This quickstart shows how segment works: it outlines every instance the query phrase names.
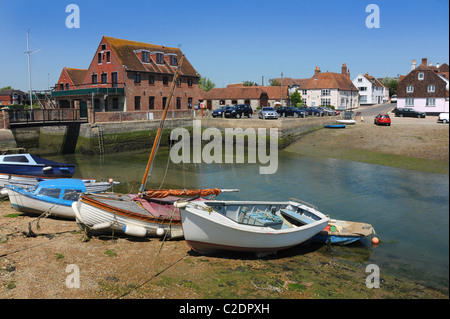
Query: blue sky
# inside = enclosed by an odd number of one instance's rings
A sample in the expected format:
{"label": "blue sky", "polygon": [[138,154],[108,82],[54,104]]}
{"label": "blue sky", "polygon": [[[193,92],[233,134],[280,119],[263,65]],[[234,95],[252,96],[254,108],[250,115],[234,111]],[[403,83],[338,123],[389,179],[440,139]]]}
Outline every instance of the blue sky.
{"label": "blue sky", "polygon": [[[55,84],[63,67],[87,68],[103,35],[174,47],[180,46],[185,55],[200,74],[211,79],[219,87],[248,80],[260,83],[263,76],[267,85],[269,78],[281,77],[282,71],[285,77],[308,78],[312,76],[316,65],[323,71],[340,72],[342,63],[347,63],[352,79],[358,74],[368,72],[376,77],[395,76],[409,73],[412,58],[420,62],[423,57],[434,63],[449,63],[449,0],[408,1],[360,0],[337,1],[325,0],[314,1],[286,0],[238,0],[216,1],[191,0],[151,1],[124,0],[120,1],[50,0],[33,1],[17,0],[0,0],[0,87],[10,85],[17,89],[28,90],[28,82],[26,50],[26,30],[31,29],[31,50],[42,49],[31,58],[33,89],[44,89]],[[72,3],[80,7],[80,29],[67,29],[65,22],[67,15],[65,8]],[[372,3],[378,5],[380,13],[380,28],[367,28],[365,22],[367,17],[366,6]]]}

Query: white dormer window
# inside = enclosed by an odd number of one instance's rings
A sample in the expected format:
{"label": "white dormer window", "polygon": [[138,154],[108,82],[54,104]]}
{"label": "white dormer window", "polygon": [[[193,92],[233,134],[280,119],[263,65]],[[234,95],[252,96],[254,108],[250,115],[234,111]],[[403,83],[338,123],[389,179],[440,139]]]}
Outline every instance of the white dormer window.
{"label": "white dormer window", "polygon": [[423,72],[419,72],[418,75],[418,80],[423,80],[424,78],[424,73]]}
{"label": "white dormer window", "polygon": [[414,91],[414,86],[412,85],[408,85],[406,88],[406,92],[409,93],[413,93]]}
{"label": "white dormer window", "polygon": [[358,78],[358,82],[362,82],[362,78]]}
{"label": "white dormer window", "polygon": [[435,92],[435,85],[428,85],[428,90],[426,91],[431,92]]}

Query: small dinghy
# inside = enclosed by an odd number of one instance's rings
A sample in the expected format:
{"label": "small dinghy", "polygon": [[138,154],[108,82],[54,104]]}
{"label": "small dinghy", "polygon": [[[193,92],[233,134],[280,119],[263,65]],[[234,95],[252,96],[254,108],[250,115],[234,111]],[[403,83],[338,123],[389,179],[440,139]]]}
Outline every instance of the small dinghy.
{"label": "small dinghy", "polygon": [[336,120],[336,123],[341,124],[345,124],[349,125],[356,124],[356,120],[352,119],[346,119],[348,120],[343,119],[345,120]]}
{"label": "small dinghy", "polygon": [[327,124],[323,126],[326,128],[330,128],[335,129],[344,128],[347,126],[344,124]]}
{"label": "small dinghy", "polygon": [[35,187],[23,187],[11,185],[5,186],[1,191],[3,195],[8,195],[12,206],[15,210],[22,212],[39,214],[48,213],[51,215],[72,219],[76,219],[72,207],[72,203],[77,201],[81,193],[86,191],[86,186],[81,180],[75,179],[55,179],[39,182]]}
{"label": "small dinghy", "polygon": [[308,240],[325,228],[329,219],[315,208],[292,201],[286,202],[239,201],[203,201],[199,202],[176,202],[174,206],[179,207],[184,235],[187,244],[195,251],[201,254],[208,254],[223,250],[234,251],[252,252],[259,256],[272,253],[298,245]]}
{"label": "small dinghy", "polygon": [[339,245],[346,245],[360,240],[365,237],[375,234],[375,231],[372,225],[365,223],[331,219],[328,225],[320,232],[316,235],[312,237],[312,241],[317,242],[323,243],[327,243]]}

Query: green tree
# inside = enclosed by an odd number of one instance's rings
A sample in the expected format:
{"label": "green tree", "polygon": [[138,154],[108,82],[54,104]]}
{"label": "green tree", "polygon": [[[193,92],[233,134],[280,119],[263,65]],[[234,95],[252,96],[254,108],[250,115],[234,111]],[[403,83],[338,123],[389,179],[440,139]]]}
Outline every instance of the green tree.
{"label": "green tree", "polygon": [[298,91],[295,91],[295,92],[291,94],[289,98],[291,102],[291,105],[294,106],[298,107],[303,105],[303,101],[302,97]]}
{"label": "green tree", "polygon": [[279,80],[273,79],[269,79],[270,86],[281,86],[281,82],[277,81]]}
{"label": "green tree", "polygon": [[389,88],[389,96],[391,96],[395,94],[397,94],[397,88],[399,80],[396,78],[387,77],[383,78],[381,82],[386,86]]}
{"label": "green tree", "polygon": [[252,81],[244,81],[243,83],[243,87],[244,86],[248,87],[255,86],[255,83]]}
{"label": "green tree", "polygon": [[205,90],[203,91],[208,91],[215,87],[216,85],[208,78],[200,76],[199,83],[199,88]]}
{"label": "green tree", "polygon": [[11,90],[12,90],[12,87],[10,86],[5,86],[7,87],[0,88],[0,91]]}

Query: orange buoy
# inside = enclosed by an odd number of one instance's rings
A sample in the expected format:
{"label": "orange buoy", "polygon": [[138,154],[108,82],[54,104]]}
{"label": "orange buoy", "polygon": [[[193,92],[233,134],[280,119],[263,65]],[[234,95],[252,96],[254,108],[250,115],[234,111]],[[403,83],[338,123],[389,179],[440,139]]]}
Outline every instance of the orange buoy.
{"label": "orange buoy", "polygon": [[379,243],[379,239],[377,237],[373,237],[372,239],[372,243],[376,245],[377,244]]}

